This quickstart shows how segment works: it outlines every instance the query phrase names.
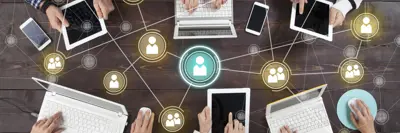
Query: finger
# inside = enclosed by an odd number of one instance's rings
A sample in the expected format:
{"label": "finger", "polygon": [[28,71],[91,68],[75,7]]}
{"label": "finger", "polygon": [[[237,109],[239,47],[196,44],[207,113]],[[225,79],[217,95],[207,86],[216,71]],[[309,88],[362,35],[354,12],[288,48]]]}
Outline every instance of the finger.
{"label": "finger", "polygon": [[361,100],[357,100],[357,104],[361,110],[362,115],[365,117],[369,116],[369,113],[368,115],[367,110],[365,106],[362,102]]}
{"label": "finger", "polygon": [[150,121],[148,127],[148,131],[152,130],[153,128],[154,123],[153,125],[154,122],[154,119],[155,115],[153,112],[151,115]]}
{"label": "finger", "polygon": [[108,7],[103,3],[99,3],[100,9],[103,15],[103,18],[106,20],[108,20],[108,14],[110,13],[110,9],[108,9]]}
{"label": "finger", "polygon": [[60,123],[60,117],[56,117],[53,121],[48,128],[49,131],[51,131],[55,130],[59,127]]}
{"label": "finger", "polygon": [[[62,22],[62,26],[63,24],[64,26],[69,27],[70,24],[69,23],[62,13],[63,12],[59,11],[56,13],[57,18],[61,21],[59,22]],[[61,27],[60,28],[61,30]]]}
{"label": "finger", "polygon": [[364,106],[369,116],[373,116],[372,115],[369,108],[364,101],[361,100],[361,102]]}
{"label": "finger", "polygon": [[335,27],[341,25],[342,25],[342,23],[344,19],[340,12],[336,12],[336,16],[335,21],[333,27]]}
{"label": "finger", "polygon": [[142,111],[139,111],[136,119],[136,128],[138,128],[142,127],[143,118],[141,117],[143,116]]}
{"label": "finger", "polygon": [[357,128],[358,126],[358,124],[353,113],[350,113],[350,118],[353,123]]}
{"label": "finger", "polygon": [[187,9],[190,13],[189,9],[190,10],[189,6],[190,8],[190,0],[186,0],[185,5],[186,11]]}
{"label": "finger", "polygon": [[53,132],[56,133],[61,133],[66,129],[62,128],[60,128],[55,131]]}
{"label": "finger", "polygon": [[95,9],[97,14],[99,18],[103,18],[103,15],[101,10],[99,4],[95,3],[97,4],[94,4]]}
{"label": "finger", "polygon": [[291,131],[289,127],[290,126],[285,125],[284,127],[287,132],[291,133]]}
{"label": "finger", "polygon": [[305,1],[303,0],[299,0],[299,13],[302,14],[303,14],[304,10],[304,5]]}
{"label": "finger", "polygon": [[228,133],[229,129],[228,124],[227,124],[224,129],[224,133]]}
{"label": "finger", "polygon": [[57,18],[59,17],[57,17],[49,19],[51,27],[54,29],[59,30],[57,31],[61,32],[61,24],[59,19]]}
{"label": "finger", "polygon": [[134,133],[136,126],[136,121],[135,121],[131,124],[131,128],[130,133]]}
{"label": "finger", "polygon": [[282,128],[281,126],[280,131],[282,133],[286,133],[286,131],[283,126]]}
{"label": "finger", "polygon": [[351,106],[355,113],[358,117],[358,118],[363,117],[363,116],[359,110],[353,105],[351,105]]}
{"label": "finger", "polygon": [[150,118],[152,114],[151,115],[150,110],[148,110],[147,112],[146,110],[144,121],[142,127],[147,128],[149,124]]}
{"label": "finger", "polygon": [[238,131],[239,129],[239,121],[235,119],[234,122],[234,130]]}
{"label": "finger", "polygon": [[336,15],[336,10],[332,8],[330,10],[330,14],[329,19],[330,17],[329,21],[331,25],[333,25],[335,21]]}
{"label": "finger", "polygon": [[206,120],[211,120],[211,112],[209,107],[207,107],[209,106],[205,107],[205,114]]}
{"label": "finger", "polygon": [[233,129],[233,122],[232,117],[232,113],[230,112],[228,116],[228,124],[229,128],[228,126],[229,130],[232,129]]}
{"label": "finger", "polygon": [[53,121],[54,117],[53,119],[53,116],[49,118],[42,126],[42,127],[47,128],[48,128]]}
{"label": "finger", "polygon": [[43,119],[38,121],[33,125],[35,126],[39,126],[39,127],[44,124],[47,119]]}
{"label": "finger", "polygon": [[244,127],[242,123],[240,123],[239,126],[239,130],[244,130]]}

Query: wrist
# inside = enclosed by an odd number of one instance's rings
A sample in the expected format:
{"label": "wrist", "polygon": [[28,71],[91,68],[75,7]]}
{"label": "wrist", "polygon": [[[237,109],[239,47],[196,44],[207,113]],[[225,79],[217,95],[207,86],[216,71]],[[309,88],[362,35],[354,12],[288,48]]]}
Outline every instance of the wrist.
{"label": "wrist", "polygon": [[44,13],[46,14],[47,13],[47,9],[52,6],[56,6],[54,3],[48,0],[46,0],[42,2],[40,10]]}

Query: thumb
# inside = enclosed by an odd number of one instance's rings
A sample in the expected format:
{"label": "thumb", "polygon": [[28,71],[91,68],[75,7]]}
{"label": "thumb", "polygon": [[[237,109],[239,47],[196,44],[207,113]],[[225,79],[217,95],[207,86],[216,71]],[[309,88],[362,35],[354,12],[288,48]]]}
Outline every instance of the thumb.
{"label": "thumb", "polygon": [[64,16],[61,11],[58,11],[56,14],[57,18],[62,22],[62,25],[66,25],[64,26],[69,27],[70,24],[69,23]]}
{"label": "thumb", "polygon": [[330,10],[329,21],[330,25],[333,25],[335,21],[336,15],[336,10],[332,8]]}

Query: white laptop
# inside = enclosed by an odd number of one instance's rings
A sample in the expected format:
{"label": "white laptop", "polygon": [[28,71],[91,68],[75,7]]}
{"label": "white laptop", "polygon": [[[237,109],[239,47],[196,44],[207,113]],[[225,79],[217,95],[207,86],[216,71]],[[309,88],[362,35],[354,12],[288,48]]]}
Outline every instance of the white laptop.
{"label": "white laptop", "polygon": [[92,40],[101,36],[108,32],[105,23],[104,19],[99,19],[95,13],[93,5],[89,5],[85,0],[75,0],[65,5],[60,8],[68,21],[71,25],[68,27],[62,26],[62,32],[66,49],[66,50],[70,50]]}
{"label": "white laptop", "polygon": [[45,81],[37,78],[32,77],[32,79],[45,89],[47,90],[44,97],[40,112],[38,116],[38,120],[49,117],[61,110],[63,118],[63,123],[61,126],[66,129],[62,133],[78,133],[82,132],[89,133],[87,132],[102,133],[123,133],[125,127],[127,123],[128,114],[124,106],[120,104],[104,99],[69,88]]}
{"label": "white laptop", "polygon": [[183,3],[179,0],[175,0],[175,20],[174,39],[198,39],[221,38],[236,38],[237,36],[234,25],[233,16],[233,0],[229,0],[219,9],[214,9],[213,6],[212,0],[199,0],[199,5],[191,15],[185,8]]}
{"label": "white laptop", "polygon": [[269,104],[267,106],[266,113],[266,117],[271,133],[280,133],[280,128],[286,125],[293,131],[297,131],[299,133],[333,133],[327,113],[324,105],[323,98],[321,97],[327,86],[327,84],[322,85],[300,93],[283,99]]}

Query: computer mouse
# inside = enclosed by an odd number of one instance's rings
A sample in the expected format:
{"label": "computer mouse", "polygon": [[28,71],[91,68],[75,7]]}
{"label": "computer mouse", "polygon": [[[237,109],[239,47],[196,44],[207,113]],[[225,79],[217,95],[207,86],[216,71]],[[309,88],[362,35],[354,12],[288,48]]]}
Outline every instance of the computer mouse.
{"label": "computer mouse", "polygon": [[354,108],[350,107],[353,105],[355,108],[356,109],[359,111],[361,111],[361,110],[357,103],[357,100],[360,100],[357,98],[353,98],[348,101],[348,105],[350,109],[354,115],[357,120],[358,118],[358,117],[355,110],[352,109]]}
{"label": "computer mouse", "polygon": [[150,111],[150,115],[152,113],[151,109],[147,107],[143,107],[139,110],[143,113],[142,114],[143,119],[145,116],[147,111]]}

